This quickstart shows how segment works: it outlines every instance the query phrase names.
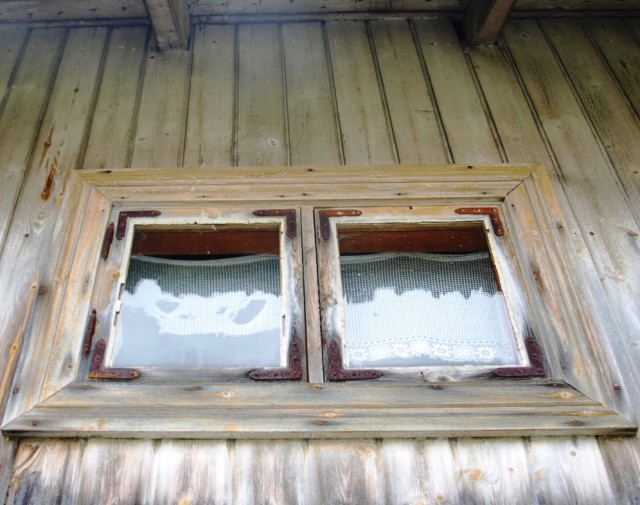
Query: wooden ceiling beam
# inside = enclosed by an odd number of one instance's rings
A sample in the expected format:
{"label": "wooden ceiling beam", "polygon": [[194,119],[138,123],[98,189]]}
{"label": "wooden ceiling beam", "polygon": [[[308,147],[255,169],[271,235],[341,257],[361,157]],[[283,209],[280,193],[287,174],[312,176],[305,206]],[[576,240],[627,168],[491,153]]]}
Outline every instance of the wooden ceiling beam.
{"label": "wooden ceiling beam", "polygon": [[464,37],[467,43],[471,45],[488,45],[495,44],[503,29],[513,9],[516,0],[471,0],[468,5],[464,15],[463,24]]}
{"label": "wooden ceiling beam", "polygon": [[188,44],[190,32],[190,18],[188,9],[187,0],[143,0],[154,31],[158,49],[162,51],[173,50],[184,50],[188,48]]}

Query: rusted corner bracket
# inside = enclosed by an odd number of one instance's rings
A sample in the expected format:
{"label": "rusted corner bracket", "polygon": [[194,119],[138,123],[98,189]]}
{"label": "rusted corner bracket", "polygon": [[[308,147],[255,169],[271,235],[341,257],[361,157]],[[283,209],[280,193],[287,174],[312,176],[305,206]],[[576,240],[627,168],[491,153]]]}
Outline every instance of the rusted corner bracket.
{"label": "rusted corner bracket", "polygon": [[296,214],[295,209],[263,209],[261,210],[257,210],[253,212],[254,215],[260,217],[281,216],[285,216],[286,226],[286,232],[288,237],[292,239],[296,237],[297,233]]}
{"label": "rusted corner bracket", "polygon": [[126,234],[126,230],[127,222],[128,218],[143,217],[155,217],[159,216],[162,212],[155,210],[135,210],[131,211],[120,211],[118,221],[116,232],[116,236],[117,240],[122,240]]}
{"label": "rusted corner bracket", "polygon": [[340,349],[340,345],[334,338],[328,342],[327,350],[328,358],[328,377],[330,381],[349,380],[357,380],[376,379],[383,375],[380,371],[368,369],[363,369],[345,370],[342,366],[342,357]]}
{"label": "rusted corner bracket", "polygon": [[138,378],[140,376],[140,372],[136,369],[124,368],[115,368],[103,367],[104,357],[106,346],[104,339],[99,339],[95,345],[88,379],[103,380],[130,380]]}
{"label": "rusted corner bracket", "polygon": [[546,375],[543,360],[542,353],[535,338],[530,335],[525,338],[525,347],[529,357],[530,365],[529,367],[522,367],[510,368],[512,367],[499,368],[493,371],[493,374],[500,377],[542,377]]}
{"label": "rusted corner bracket", "polygon": [[329,220],[331,217],[354,216],[359,216],[363,213],[359,210],[343,210],[322,210],[318,211],[319,218],[320,232],[321,238],[324,240],[329,240],[330,236],[330,224]]}
{"label": "rusted corner bracket", "polygon": [[288,356],[288,367],[280,369],[258,369],[251,371],[248,375],[251,379],[258,380],[300,380],[302,377],[302,362],[299,341],[294,331],[289,347]]}
{"label": "rusted corner bracket", "polygon": [[455,210],[456,213],[461,214],[488,215],[492,224],[494,232],[498,237],[502,237],[504,234],[504,229],[500,217],[499,213],[497,208],[487,207],[473,207],[469,208],[459,208]]}
{"label": "rusted corner bracket", "polygon": [[114,224],[112,221],[109,225],[105,233],[105,237],[104,237],[101,255],[103,260],[107,260],[110,252],[110,248],[112,244],[114,236]]}

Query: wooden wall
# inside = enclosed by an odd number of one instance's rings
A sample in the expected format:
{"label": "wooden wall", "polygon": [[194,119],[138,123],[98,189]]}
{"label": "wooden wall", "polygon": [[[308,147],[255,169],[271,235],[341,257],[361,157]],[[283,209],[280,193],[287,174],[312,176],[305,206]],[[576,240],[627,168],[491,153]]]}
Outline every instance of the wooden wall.
{"label": "wooden wall", "polygon": [[[0,314],[0,368],[12,365],[14,339],[29,332],[29,309],[43,314],[64,283],[47,269],[66,224],[55,218],[66,205],[65,180],[74,168],[127,167],[153,167],[263,165],[344,165],[451,162],[462,163],[543,162],[552,173],[561,204],[570,216],[564,235],[597,333],[601,363],[566,363],[582,373],[599,374],[611,394],[599,399],[631,418],[640,414],[640,242],[638,224],[640,213],[640,19],[588,19],[513,20],[497,48],[463,49],[449,21],[410,20],[301,22],[195,26],[190,52],[153,53],[147,27],[0,28],[0,284],[4,306]],[[506,503],[639,503],[640,445],[637,439],[538,438],[479,440],[246,441],[6,440],[1,444],[0,493],[8,486],[8,504],[87,503]]]}

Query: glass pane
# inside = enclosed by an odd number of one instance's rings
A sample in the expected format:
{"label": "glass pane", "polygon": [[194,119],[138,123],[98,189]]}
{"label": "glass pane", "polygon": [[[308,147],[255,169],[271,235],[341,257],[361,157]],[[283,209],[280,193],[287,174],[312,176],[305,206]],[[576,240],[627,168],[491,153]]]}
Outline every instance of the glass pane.
{"label": "glass pane", "polygon": [[112,366],[196,368],[281,366],[281,307],[279,256],[263,254],[219,259],[193,260],[173,259],[137,256],[131,258],[112,357]]}
{"label": "glass pane", "polygon": [[513,334],[502,294],[497,288],[491,260],[487,252],[463,254],[390,253],[360,255],[340,255],[343,292],[345,303],[346,367],[419,366],[479,364],[484,365],[501,365],[517,363]]}

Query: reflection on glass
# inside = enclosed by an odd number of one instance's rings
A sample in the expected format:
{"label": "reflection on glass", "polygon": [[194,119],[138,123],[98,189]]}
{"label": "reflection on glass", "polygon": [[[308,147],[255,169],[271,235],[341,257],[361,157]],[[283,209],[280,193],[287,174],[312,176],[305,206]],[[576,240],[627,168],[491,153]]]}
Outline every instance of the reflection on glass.
{"label": "reflection on glass", "polygon": [[345,310],[346,365],[355,367],[461,365],[465,364],[494,365],[512,364],[517,362],[513,336],[502,293],[497,290],[492,264],[487,252],[467,254],[388,253],[364,255],[342,255],[340,259]]}
{"label": "reflection on glass", "polygon": [[280,366],[281,309],[280,300],[279,257],[275,255],[252,255],[239,257],[199,261],[158,258],[139,256],[131,258],[112,358],[112,366],[139,367],[211,368],[216,367],[257,367]]}

